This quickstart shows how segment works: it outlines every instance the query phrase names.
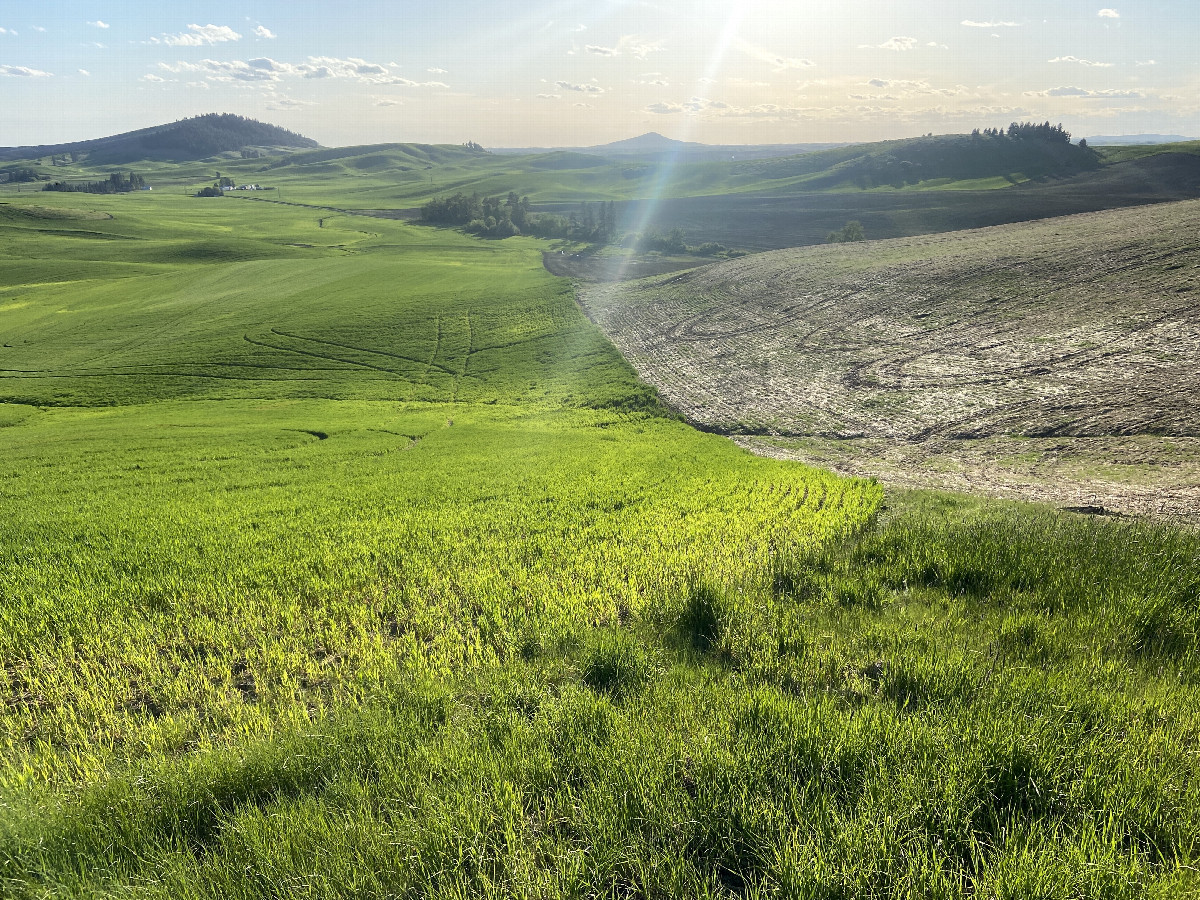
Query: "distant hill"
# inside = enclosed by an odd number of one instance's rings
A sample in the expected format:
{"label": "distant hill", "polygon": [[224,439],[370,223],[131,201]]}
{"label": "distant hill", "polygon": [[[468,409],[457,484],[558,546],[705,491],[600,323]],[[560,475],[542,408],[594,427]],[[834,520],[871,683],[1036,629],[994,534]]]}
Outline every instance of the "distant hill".
{"label": "distant hill", "polygon": [[317,142],[277,126],[231,114],[209,114],[103,138],[62,144],[0,148],[0,161],[37,159],[42,157],[69,155],[73,161],[94,165],[124,164],[142,160],[154,160],[178,162],[204,159],[226,153],[236,153],[248,149],[303,149],[320,147]]}
{"label": "distant hill", "polygon": [[681,151],[704,151],[713,149],[710,145],[694,142],[689,142],[668,138],[656,132],[651,132],[636,137],[583,149],[589,152],[600,153],[655,153]]}
{"label": "distant hill", "polygon": [[270,160],[265,168],[276,170],[300,170],[312,174],[334,174],[345,172],[356,174],[376,173],[385,171],[408,172],[428,169],[438,165],[460,163],[489,155],[481,148],[463,145],[440,145],[409,143],[386,143],[382,144],[303,150]]}
{"label": "distant hill", "polygon": [[1186,142],[1191,141],[1192,138],[1176,135],[1146,134],[1138,134],[1134,135],[1102,136],[1092,136],[1086,138],[1088,145],[1105,146],[1146,145]]}
{"label": "distant hill", "polygon": [[1063,132],[1053,132],[1050,136],[994,134],[943,135],[859,145],[789,157],[758,160],[739,165],[737,174],[750,179],[798,179],[793,186],[806,190],[821,191],[856,187],[862,189],[924,185],[935,187],[942,183],[998,180],[1003,179],[1012,183],[1049,177],[1067,177],[1099,168],[1104,160],[1092,149],[1071,144]]}

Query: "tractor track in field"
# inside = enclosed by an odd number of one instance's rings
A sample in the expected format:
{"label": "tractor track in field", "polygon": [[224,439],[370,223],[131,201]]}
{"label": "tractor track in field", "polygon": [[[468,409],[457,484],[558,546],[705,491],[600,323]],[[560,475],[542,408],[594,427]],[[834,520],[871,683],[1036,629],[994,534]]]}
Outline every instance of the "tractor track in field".
{"label": "tractor track in field", "polygon": [[936,486],[1200,521],[1200,338],[1200,201],[1187,201],[925,237],[771,252],[634,282],[579,285],[581,305],[666,401],[701,428],[733,436],[754,451],[805,459],[851,474],[875,476],[896,484]]}
{"label": "tractor track in field", "polygon": [[400,378],[405,377],[395,370],[354,359],[295,348],[283,346],[252,338],[248,334],[242,337],[247,343],[267,349],[300,355],[323,360],[341,362],[349,365],[372,370]]}

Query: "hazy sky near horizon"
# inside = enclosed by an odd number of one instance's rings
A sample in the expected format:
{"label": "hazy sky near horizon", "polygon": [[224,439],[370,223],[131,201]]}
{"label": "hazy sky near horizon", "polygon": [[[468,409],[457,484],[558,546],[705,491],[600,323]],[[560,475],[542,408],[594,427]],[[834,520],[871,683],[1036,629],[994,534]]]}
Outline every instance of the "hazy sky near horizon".
{"label": "hazy sky near horizon", "polygon": [[487,146],[588,146],[652,131],[712,144],[864,140],[961,131],[1023,119],[1062,121],[1076,136],[1153,132],[1200,136],[1200,8],[1196,0],[1102,0],[586,0],[447,0],[443,3],[373,0],[329,4],[298,0],[133,3],[110,0],[52,0],[0,6],[0,146],[89,139],[208,112],[232,112],[283,125],[330,146],[384,141],[479,142]]}

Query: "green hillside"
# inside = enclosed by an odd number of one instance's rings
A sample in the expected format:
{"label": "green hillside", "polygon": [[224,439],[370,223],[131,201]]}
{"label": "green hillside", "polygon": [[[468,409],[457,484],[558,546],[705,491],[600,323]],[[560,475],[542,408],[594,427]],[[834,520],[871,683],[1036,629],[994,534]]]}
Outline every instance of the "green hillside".
{"label": "green hillside", "polygon": [[[455,147],[427,157],[428,148],[412,145],[388,145],[306,153],[283,159],[269,171],[276,180],[291,178],[294,197],[314,201],[336,191],[351,205],[372,208],[415,206],[435,195],[458,192],[505,196],[510,190],[537,202],[641,198],[651,196],[674,198],[756,193],[783,193],[886,189],[994,189],[1034,179],[1070,177],[1100,167],[1096,153],[1058,139],[952,135],[845,147],[776,159],[681,162],[654,158],[641,159],[570,152],[517,156],[465,153]],[[333,183],[298,182],[304,173],[333,179]],[[318,171],[312,164],[319,161],[326,165]]]}
{"label": "green hillside", "polygon": [[230,114],[207,114],[170,123],[97,139],[51,145],[0,148],[0,160],[32,160],[44,157],[67,157],[63,162],[97,165],[117,165],[146,160],[165,160],[174,162],[203,159],[224,154],[237,154],[246,149],[308,148],[318,146],[315,141],[277,126]]}
{"label": "green hillside", "polygon": [[[1197,889],[1200,785],[1195,776],[1199,538],[1161,524],[1080,521],[1052,509],[983,504],[957,496],[888,494],[877,483],[756,456],[682,423],[578,308],[571,284],[541,267],[543,244],[524,237],[490,242],[443,230],[276,203],[194,198],[162,190],[124,195],[6,194],[0,208],[0,893],[7,897],[865,897],[1179,897]],[[373,156],[443,152],[380,148],[311,163],[342,166]]]}
{"label": "green hillside", "polygon": [[1181,142],[1146,145],[1108,146],[1097,149],[1103,160],[1108,163],[1114,163],[1147,158],[1165,154],[1180,153],[1200,155],[1200,141],[1179,141]]}

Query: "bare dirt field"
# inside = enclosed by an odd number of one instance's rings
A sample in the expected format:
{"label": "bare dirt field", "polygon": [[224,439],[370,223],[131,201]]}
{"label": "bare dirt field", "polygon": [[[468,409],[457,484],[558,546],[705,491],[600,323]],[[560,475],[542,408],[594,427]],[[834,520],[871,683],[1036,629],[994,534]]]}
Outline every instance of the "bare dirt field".
{"label": "bare dirt field", "polygon": [[546,251],[542,254],[544,267],[554,275],[594,282],[606,282],[630,280],[675,272],[705,264],[708,260],[693,255],[678,255],[640,254],[629,251],[611,254],[589,254]]}
{"label": "bare dirt field", "polygon": [[916,238],[770,252],[671,275],[581,287],[581,303],[637,368],[688,420],[734,436],[757,452],[789,456],[899,484],[949,487],[1128,514],[1200,519],[1200,202],[1187,201]]}

